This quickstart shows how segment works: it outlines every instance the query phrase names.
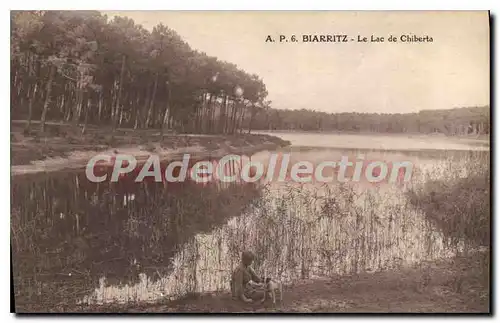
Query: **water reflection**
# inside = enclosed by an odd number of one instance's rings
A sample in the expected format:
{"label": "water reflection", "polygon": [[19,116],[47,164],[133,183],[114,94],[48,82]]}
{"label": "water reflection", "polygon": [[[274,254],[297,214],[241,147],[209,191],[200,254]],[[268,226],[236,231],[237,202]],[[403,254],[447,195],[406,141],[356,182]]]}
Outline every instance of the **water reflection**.
{"label": "water reflection", "polygon": [[447,248],[443,236],[432,228],[421,213],[412,208],[408,203],[401,203],[406,198],[396,191],[385,193],[369,191],[359,194],[348,188],[324,190],[320,196],[314,187],[288,187],[270,188],[241,215],[230,219],[225,225],[209,233],[199,234],[175,254],[172,266],[172,272],[155,282],[147,275],[142,275],[142,281],[133,286],[117,287],[106,287],[106,280],[102,280],[99,287],[83,301],[90,303],[101,303],[115,301],[153,301],[161,297],[182,295],[186,293],[228,291],[230,272],[238,265],[240,251],[249,245],[259,255],[255,265],[259,273],[272,275],[286,282],[335,274],[349,274],[372,270],[383,270],[453,255],[453,250]]}
{"label": "water reflection", "polygon": [[[58,304],[82,302],[87,304],[112,302],[153,301],[166,297],[174,298],[189,293],[228,290],[230,273],[237,266],[241,250],[250,246],[259,255],[255,266],[259,272],[278,277],[286,282],[319,276],[388,269],[452,255],[454,251],[447,246],[446,239],[426,221],[424,215],[409,204],[402,186],[320,185],[316,183],[305,185],[271,183],[265,187],[249,184],[233,184],[222,187],[217,183],[201,185],[190,182],[169,184],[149,182],[138,183],[125,179],[117,183],[88,183],[84,173],[59,172],[48,175],[16,176],[12,184],[12,222],[11,229],[16,299],[16,306],[27,309],[40,308],[44,310]],[[447,159],[459,163],[470,157],[468,152],[430,156],[380,152],[303,149],[291,151],[294,159],[319,160],[342,154],[364,154],[373,159],[415,158],[420,171],[414,180],[424,180],[424,173],[440,178],[467,175],[446,171]],[[262,153],[252,158],[265,160],[269,154]]]}
{"label": "water reflection", "polygon": [[192,182],[163,184],[152,182],[135,183],[131,180],[125,180],[115,183],[90,183],[83,173],[61,172],[48,175],[14,177],[12,185],[12,205],[11,230],[16,300],[16,304],[21,307],[38,306],[69,302],[75,302],[95,289],[102,277],[106,277],[106,284],[118,286],[132,285],[141,281],[141,272],[154,282],[171,271],[172,257],[199,232],[209,232],[213,228],[224,223],[231,217],[242,212],[246,205],[259,194],[255,186],[250,184],[234,184],[221,187],[217,183],[201,185]]}
{"label": "water reflection", "polygon": [[453,151],[473,150],[484,151],[489,150],[489,140],[459,138],[443,136],[438,136],[418,134],[413,135],[393,134],[388,135],[375,133],[371,135],[361,134],[330,133],[326,132],[322,133],[298,132],[276,132],[254,131],[254,133],[267,134],[280,137],[284,140],[290,141],[294,147],[314,147],[344,149],[348,149],[355,147],[358,149],[374,149],[398,151],[415,150],[415,151],[426,150],[438,150]]}

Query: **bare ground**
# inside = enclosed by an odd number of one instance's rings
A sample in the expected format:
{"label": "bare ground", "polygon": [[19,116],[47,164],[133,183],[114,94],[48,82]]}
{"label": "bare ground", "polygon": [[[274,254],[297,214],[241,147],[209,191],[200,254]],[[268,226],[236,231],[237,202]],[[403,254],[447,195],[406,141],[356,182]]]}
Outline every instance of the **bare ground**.
{"label": "bare ground", "polygon": [[284,288],[283,301],[275,305],[268,302],[264,304],[245,304],[231,299],[229,293],[191,295],[175,301],[162,300],[155,304],[119,304],[60,309],[53,311],[86,312],[129,313],[281,313],[485,313],[490,313],[489,270],[489,252],[481,252],[473,255],[435,262],[411,268],[353,275],[304,280]]}

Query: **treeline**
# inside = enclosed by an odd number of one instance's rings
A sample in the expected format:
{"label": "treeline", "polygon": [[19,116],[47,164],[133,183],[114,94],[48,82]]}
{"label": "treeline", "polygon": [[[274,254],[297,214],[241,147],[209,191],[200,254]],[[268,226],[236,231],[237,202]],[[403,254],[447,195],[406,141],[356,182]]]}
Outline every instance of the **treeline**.
{"label": "treeline", "polygon": [[236,133],[253,129],[264,130],[337,131],[395,133],[442,133],[450,135],[474,134],[488,134],[490,130],[489,107],[426,111],[409,114],[326,113],[309,110],[277,110],[270,107],[265,84],[257,75],[247,73],[233,64],[192,49],[176,32],[161,24],[149,31],[125,17],[115,17],[111,20],[97,11],[12,11],[11,16],[11,119],[28,119],[28,131],[32,120],[39,120],[42,133],[47,120],[70,122],[82,126],[85,133],[87,123],[101,126],[151,129],[189,133]]}
{"label": "treeline", "polygon": [[21,11],[11,13],[11,115],[13,119],[28,119],[28,129],[32,120],[40,120],[42,133],[47,120],[64,121],[84,125],[83,132],[87,124],[105,125],[113,127],[156,128],[163,132],[170,129],[182,132],[215,133],[234,133],[248,128],[255,113],[269,104],[265,99],[267,95],[265,84],[256,74],[251,75],[232,64],[194,50],[174,31],[162,24],[158,25],[150,32],[127,17],[116,17],[112,20],[96,11]]}
{"label": "treeline", "polygon": [[400,114],[354,113],[335,113],[331,114],[308,110],[286,110],[268,109],[258,114],[253,123],[253,129],[264,130],[318,131],[374,132],[379,133],[440,133],[448,135],[490,134],[490,107],[481,107],[459,108],[444,110],[426,110],[415,113]]}

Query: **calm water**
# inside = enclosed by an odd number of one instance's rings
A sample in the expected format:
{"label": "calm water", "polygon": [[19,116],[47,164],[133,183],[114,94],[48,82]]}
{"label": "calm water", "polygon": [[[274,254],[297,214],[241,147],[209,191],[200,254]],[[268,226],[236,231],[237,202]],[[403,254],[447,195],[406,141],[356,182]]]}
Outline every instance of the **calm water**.
{"label": "calm water", "polygon": [[[301,185],[291,183],[203,185],[192,183],[138,183],[125,179],[117,183],[90,183],[82,172],[60,172],[14,177],[12,183],[11,235],[17,305],[25,308],[75,302],[92,303],[144,301],[154,301],[164,297],[174,298],[190,292],[227,291],[231,271],[238,263],[240,250],[250,245],[260,256],[255,265],[258,271],[292,282],[299,279],[328,275],[388,269],[452,255],[443,238],[406,199],[405,192],[407,185],[330,184],[326,186],[316,183]],[[465,159],[481,154],[480,145],[467,145],[449,141],[445,144],[434,140],[381,136],[371,137],[328,135],[305,135],[287,134],[282,137],[292,141],[293,146],[280,152],[291,154],[293,161],[306,160],[315,163],[347,156],[354,159],[361,154],[368,160],[398,161],[409,160],[416,166],[411,184],[420,183],[429,177],[467,176],[467,169],[458,167],[450,174],[449,165],[459,165]],[[251,158],[265,162],[271,152],[261,152]]]}
{"label": "calm water", "polygon": [[477,139],[458,139],[449,137],[434,135],[388,135],[376,134],[370,135],[319,133],[269,132],[256,132],[280,137],[291,142],[293,146],[299,147],[314,147],[350,149],[352,148],[363,149],[396,150],[394,151],[421,150],[489,150],[489,141]]}

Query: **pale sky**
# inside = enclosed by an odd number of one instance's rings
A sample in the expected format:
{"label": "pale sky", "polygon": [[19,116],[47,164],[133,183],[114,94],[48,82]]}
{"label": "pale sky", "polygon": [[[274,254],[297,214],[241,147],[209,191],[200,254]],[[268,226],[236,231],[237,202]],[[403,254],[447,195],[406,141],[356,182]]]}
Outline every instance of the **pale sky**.
{"label": "pale sky", "polygon": [[[197,11],[135,11],[113,12],[102,12],[111,15],[127,16],[150,30],[160,22],[175,30],[191,47],[235,64],[250,74],[256,73],[264,80],[274,107],[280,109],[312,109],[328,112],[367,112],[404,113],[427,109],[444,109],[466,106],[487,105],[489,101],[489,24],[487,12],[331,12],[324,11],[288,12],[241,11],[237,12]],[[302,34],[345,34],[356,41],[346,43],[302,43]],[[398,38],[404,34],[433,37],[433,43],[403,43]],[[294,34],[300,40],[296,43],[265,43],[267,35],[277,38],[280,34],[290,36]],[[369,38],[373,35],[387,38],[385,43],[357,43],[358,35]],[[386,42],[389,35],[397,36],[398,43]]]}

